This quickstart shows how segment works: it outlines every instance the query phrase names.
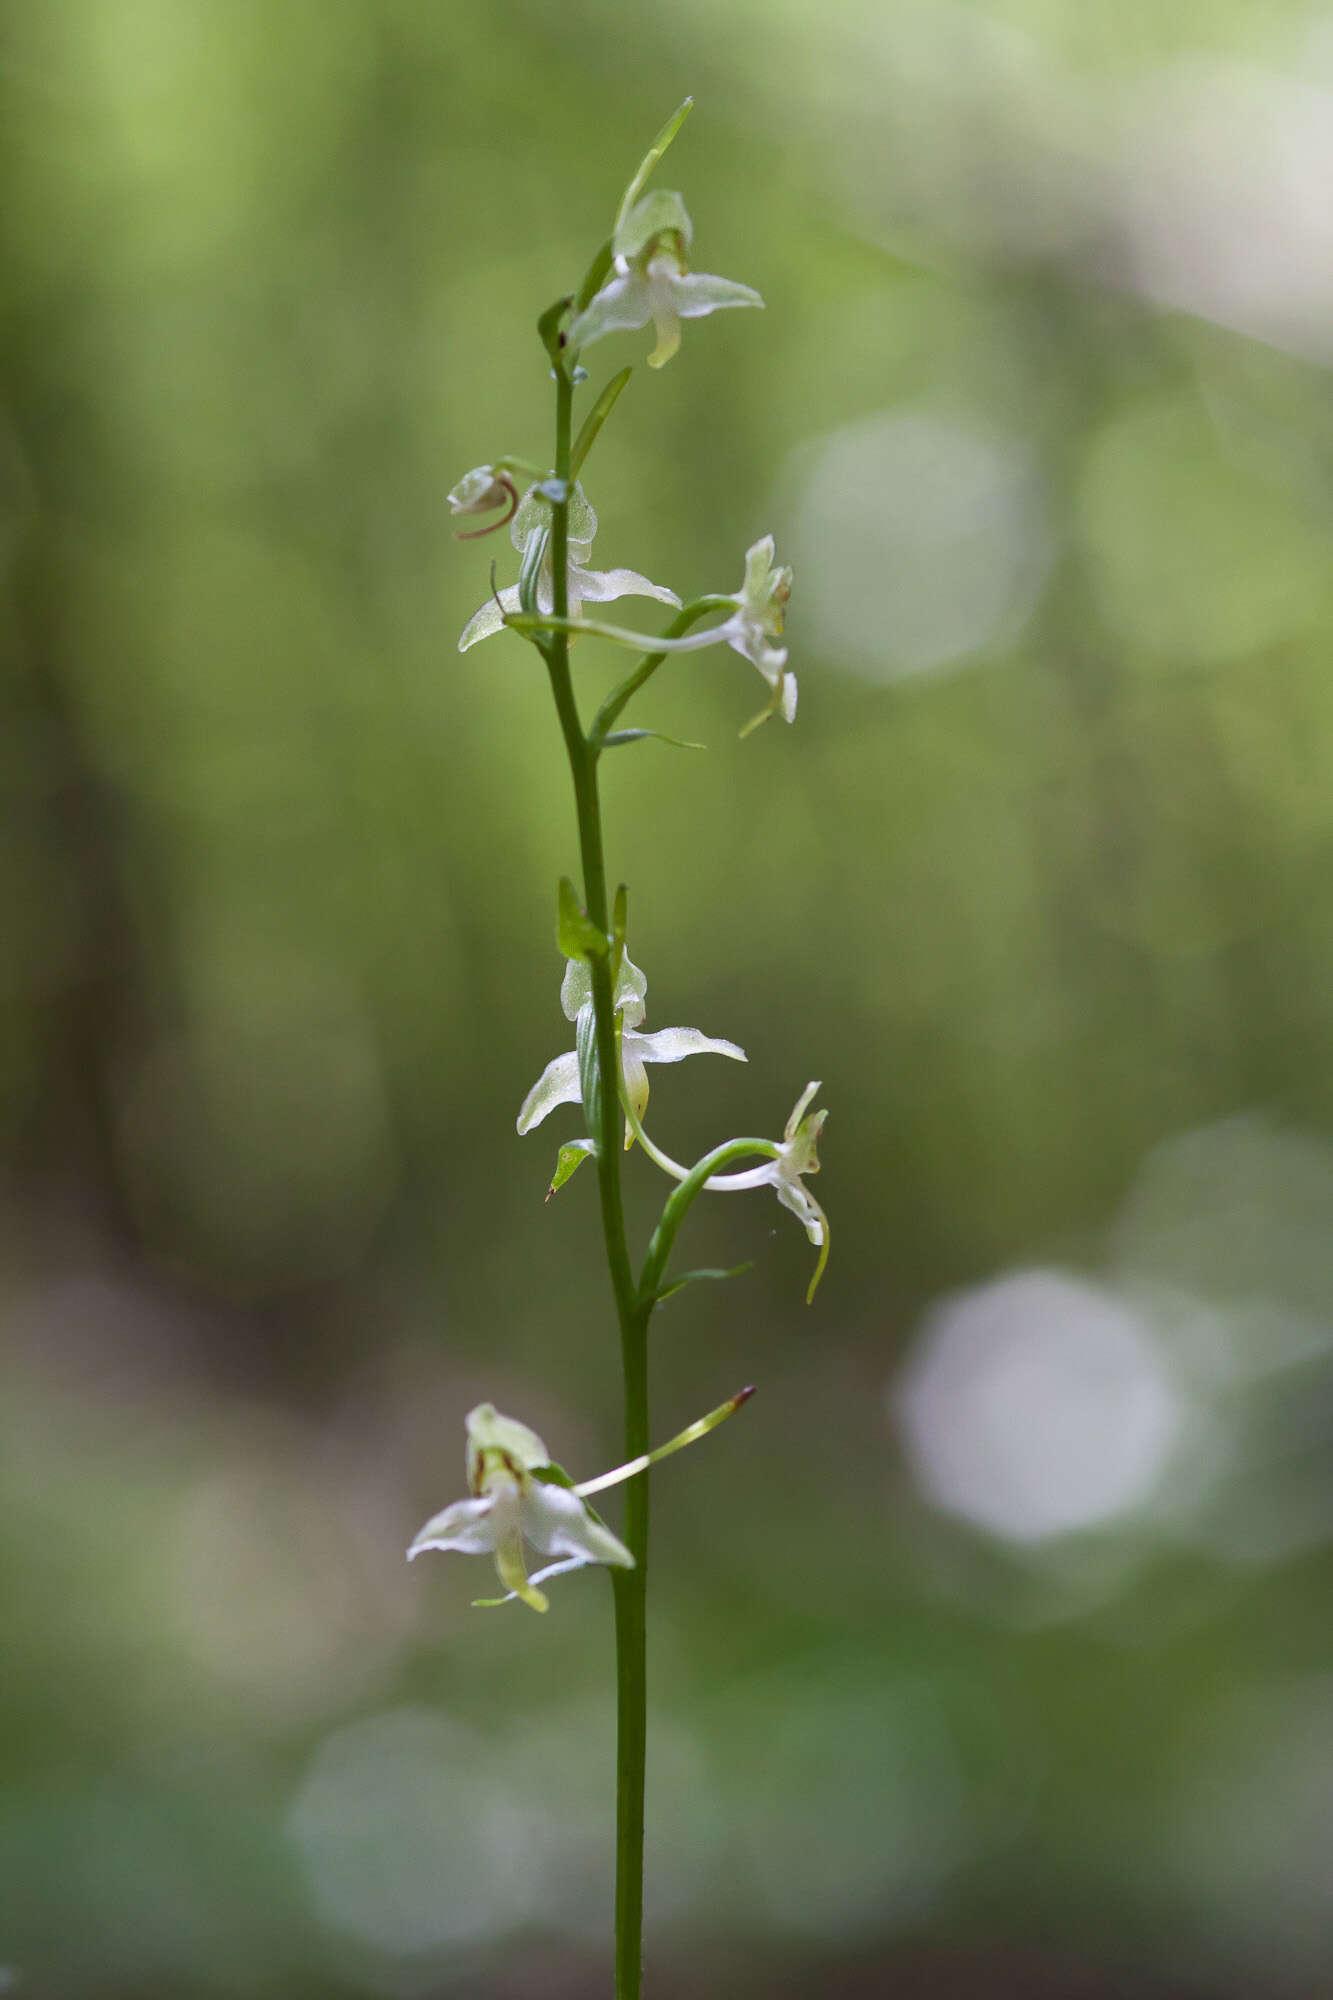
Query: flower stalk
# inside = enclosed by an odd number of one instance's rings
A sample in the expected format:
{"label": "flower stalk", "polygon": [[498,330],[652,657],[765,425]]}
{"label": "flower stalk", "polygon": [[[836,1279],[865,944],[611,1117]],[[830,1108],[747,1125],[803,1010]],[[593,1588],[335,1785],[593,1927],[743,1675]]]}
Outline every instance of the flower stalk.
{"label": "flower stalk", "polygon": [[[797,687],[779,639],[793,579],[766,535],[749,548],[740,590],[682,599],[634,570],[588,568],[597,521],[579,481],[586,460],[631,377],[629,367],[610,378],[574,438],[573,409],[581,346],[652,324],[657,336],[648,365],[663,367],[680,348],[681,322],[764,302],[750,287],[689,269],[693,227],[680,195],[644,188],[691,106],[688,99],[660,133],[622,198],[612,231],[576,290],[550,307],[538,321],[555,391],[554,456],[550,473],[512,454],[472,469],[449,495],[453,513],[485,520],[464,538],[507,527],[520,559],[518,582],[496,588],[463,631],[460,650],[507,629],[526,639],[544,661],[571,775],[580,855],[581,895],[567,879],[560,884],[558,937],[568,960],[561,1004],[575,1027],[576,1049],[550,1062],[519,1111],[518,1130],[527,1133],[560,1105],[581,1104],[586,1134],[562,1145],[547,1200],[590,1158],[595,1159],[603,1246],[618,1328],[623,1389],[624,1463],[578,1486],[551,1460],[538,1434],[482,1403],[468,1417],[468,1495],[430,1519],[410,1547],[492,1556],[505,1594],[479,1602],[548,1609],[540,1584],[562,1572],[603,1565],[613,1584],[616,1632],[617,1744],[615,1995],[637,2000],[641,1990],[646,1729],[646,1606],[652,1466],[708,1434],[753,1393],[745,1389],[654,1451],[650,1446],[648,1328],[658,1303],[698,1278],[732,1278],[742,1269],[666,1274],[679,1231],[700,1195],[770,1186],[821,1250],[810,1297],[828,1253],[828,1221],[803,1184],[818,1168],[816,1143],[825,1113],[807,1111],[818,1085],[809,1085],[779,1138],[728,1139],[687,1169],[662,1150],[646,1130],[647,1063],[672,1064],[699,1052],[746,1060],[738,1044],[679,1027],[643,1032],[646,980],[626,951],[627,891],[610,900],[599,792],[602,753],[659,733],[614,727],[629,703],[671,658],[725,644],[759,670],[771,697],[755,723],[775,713],[794,721]],[[627,1239],[622,1188],[624,1138],[673,1181],[636,1280]],[[631,647],[641,656],[584,727],[571,675],[570,644],[580,634]],[[677,608],[668,630],[656,636],[587,618],[582,606],[629,596],[652,598]],[[618,1537],[588,1504],[593,1493],[625,1485],[623,1535]],[[551,1560],[529,1573],[528,1550]]]}

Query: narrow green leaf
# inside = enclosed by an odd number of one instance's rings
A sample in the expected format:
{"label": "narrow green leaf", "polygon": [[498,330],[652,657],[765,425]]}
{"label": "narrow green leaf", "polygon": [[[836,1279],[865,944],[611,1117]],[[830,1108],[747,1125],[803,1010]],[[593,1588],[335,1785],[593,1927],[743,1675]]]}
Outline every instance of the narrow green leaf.
{"label": "narrow green leaf", "polygon": [[608,237],[601,246],[589,267],[579,288],[574,303],[576,313],[582,312],[602,285],[611,269],[613,257],[612,239]]}
{"label": "narrow green leaf", "polygon": [[685,121],[693,106],[693,96],[686,98],[660,130],[624,193],[617,213],[614,234],[618,234],[624,221],[657,165]]}
{"label": "narrow green leaf", "polygon": [[562,877],[559,884],[558,903],[557,942],[565,958],[586,962],[593,957],[605,957],[609,947],[609,940],[590,920],[580,904],[572,882],[569,877]]}
{"label": "narrow green leaf", "polygon": [[572,1178],[585,1159],[596,1155],[596,1146],[593,1140],[586,1138],[560,1146],[555,1172],[545,1197],[547,1201]]}
{"label": "narrow green leaf", "polygon": [[601,747],[617,747],[642,740],[659,740],[675,747],[694,750],[705,750],[707,746],[701,743],[676,738],[663,732],[644,728],[630,728],[614,732],[601,739]]}
{"label": "narrow green leaf", "polygon": [[712,1268],[700,1268],[682,1274],[655,1295],[655,1303],[660,1305],[690,1284],[699,1281],[722,1281],[742,1274],[754,1268],[752,1261],[728,1269]]}
{"label": "narrow green leaf", "polygon": [[626,366],[607,383],[584,422],[572,449],[570,473],[571,479],[576,479],[602,427],[632,375],[632,367]]}
{"label": "narrow green leaf", "polygon": [[544,346],[553,363],[559,368],[562,358],[563,336],[561,324],[573,301],[572,296],[565,296],[555,302],[542,313],[537,322],[537,330]]}

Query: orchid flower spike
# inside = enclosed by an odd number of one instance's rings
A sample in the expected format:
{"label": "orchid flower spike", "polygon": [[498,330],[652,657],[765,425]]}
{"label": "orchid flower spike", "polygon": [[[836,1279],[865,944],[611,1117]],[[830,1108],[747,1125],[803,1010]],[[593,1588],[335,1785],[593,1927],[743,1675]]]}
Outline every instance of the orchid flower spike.
{"label": "orchid flower spike", "polygon": [[[606,602],[629,596],[646,596],[678,608],[681,600],[672,590],[654,583],[636,571],[621,568],[601,573],[585,567],[597,529],[597,517],[579,483],[575,483],[569,495],[567,588],[569,617],[579,618],[583,601]],[[513,546],[525,559],[536,554],[537,538],[546,537],[538,571],[537,600],[540,611],[550,616],[554,602],[550,541],[552,501],[535,486],[526,491],[509,524]],[[519,585],[504,588],[480,608],[464,629],[458,643],[460,653],[503,628],[505,617],[521,611]]]}
{"label": "orchid flower spike", "polygon": [[612,275],[568,326],[568,346],[575,351],[613,332],[634,330],[653,323],[657,338],[648,366],[661,369],[680,348],[680,321],[707,316],[720,309],[745,306],[763,307],[763,298],[750,286],[711,275],[690,272],[686,264],[694,230],[680,194],[660,189],[637,200],[617,226],[612,242]]}
{"label": "orchid flower spike", "polygon": [[[519,1598],[539,1613],[548,1610],[548,1599],[538,1586],[557,1574],[592,1564],[634,1568],[634,1557],[587,1503],[588,1496],[632,1477],[711,1431],[754,1393],[747,1387],[662,1447],[577,1487],[551,1459],[543,1440],[527,1426],[498,1412],[489,1402],[476,1406],[466,1418],[468,1497],[450,1505],[426,1523],[406,1551],[409,1561],[428,1549],[492,1555],[506,1596],[476,1601],[485,1608]],[[557,1559],[528,1575],[525,1548]]]}
{"label": "orchid flower spike", "polygon": [[[645,1015],[646,977],[625,953],[616,984],[615,1005],[621,1020],[622,1068],[626,1093],[637,1120],[642,1118],[650,1094],[646,1063],[676,1063],[695,1053],[711,1052],[746,1062],[745,1051],[729,1040],[711,1038],[690,1027],[673,1027],[646,1034],[638,1032]],[[516,1122],[520,1135],[529,1132],[560,1104],[581,1102],[582,1094],[577,1049],[552,1060],[525,1099]],[[593,1004],[590,969],[585,962],[569,960],[562,984],[561,1003],[567,1019],[577,1024],[584,1010],[591,1014]],[[627,1133],[626,1145],[632,1144],[632,1133]]]}

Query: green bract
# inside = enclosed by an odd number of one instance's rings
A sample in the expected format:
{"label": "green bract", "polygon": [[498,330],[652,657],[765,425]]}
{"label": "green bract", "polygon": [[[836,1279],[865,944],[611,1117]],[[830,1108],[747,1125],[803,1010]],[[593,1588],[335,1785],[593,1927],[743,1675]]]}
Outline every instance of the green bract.
{"label": "green bract", "polygon": [[[676,607],[681,601],[674,592],[627,568],[598,573],[585,567],[597,529],[597,516],[577,482],[570,491],[568,510],[568,615],[578,618],[582,601],[605,602],[632,595],[647,596]],[[536,602],[542,613],[551,614],[553,603],[550,534],[553,502],[536,485],[528,489],[509,524],[512,543],[526,562],[537,565]],[[480,608],[466,626],[457,644],[462,652],[503,627],[505,615],[521,611],[520,584],[503,589]]]}
{"label": "green bract", "polygon": [[[507,1596],[501,1602],[517,1597],[541,1613],[549,1602],[537,1585],[557,1574],[593,1563],[634,1568],[634,1557],[598,1518],[551,1460],[544,1442],[533,1430],[484,1403],[473,1409],[466,1420],[469,1497],[452,1504],[423,1525],[407,1551],[409,1560],[428,1549],[492,1555]],[[558,1558],[529,1577],[524,1544],[540,1555]]]}
{"label": "green bract", "polygon": [[686,259],[693,235],[692,224],[679,194],[661,189],[638,200],[621,221],[613,238],[612,276],[575,317],[567,331],[568,348],[576,351],[613,332],[634,330],[653,323],[658,339],[649,359],[649,367],[660,368],[677,352],[680,344],[680,320],[703,317],[727,307],[762,306],[764,301],[756,290],[738,282],[687,270]]}
{"label": "green bract", "polygon": [[[646,977],[625,954],[616,984],[615,1004],[621,1023],[621,1054],[625,1088],[637,1118],[642,1118],[649,1094],[646,1063],[676,1063],[695,1053],[712,1052],[745,1062],[745,1052],[731,1041],[711,1038],[692,1028],[673,1027],[646,1034],[637,1032],[645,1016]],[[553,1059],[525,1099],[516,1122],[520,1135],[530,1131],[560,1104],[583,1102],[578,1050]],[[587,964],[570,960],[562,982],[561,1005],[567,1019],[578,1024],[583,1016],[591,1020],[593,1006],[591,976]]]}

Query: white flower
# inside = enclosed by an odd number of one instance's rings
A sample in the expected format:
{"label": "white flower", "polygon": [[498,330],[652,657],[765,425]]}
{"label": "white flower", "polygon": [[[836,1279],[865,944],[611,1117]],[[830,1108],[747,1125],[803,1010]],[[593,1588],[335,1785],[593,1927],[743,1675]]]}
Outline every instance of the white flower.
{"label": "white flower", "polygon": [[[497,1412],[489,1402],[475,1407],[466,1419],[469,1498],[453,1503],[426,1523],[407,1550],[408,1561],[427,1549],[493,1555],[506,1596],[477,1602],[488,1607],[518,1598],[541,1613],[549,1602],[537,1586],[555,1575],[591,1564],[635,1568],[634,1557],[587,1504],[587,1496],[624,1482],[706,1436],[744,1404],[754,1392],[747,1386],[663,1445],[597,1477],[575,1485],[551,1459],[543,1440],[526,1426]],[[556,1560],[528,1576],[524,1545]]]}
{"label": "white flower", "polygon": [[778,709],[788,723],[794,722],[797,705],[797,684],[795,675],[786,670],[787,650],[772,643],[782,632],[793,579],[791,566],[774,566],[775,543],[772,534],[753,544],[747,552],[743,585],[733,599],[735,614],[718,630],[730,646],[757,667],[773,691],[770,703],[745,726],[744,735]]}
{"label": "white flower", "polygon": [[[582,1494],[551,1461],[546,1445],[535,1432],[484,1403],[472,1410],[466,1420],[469,1497],[452,1504],[426,1523],[407,1550],[409,1560],[428,1549],[492,1555],[507,1595],[497,1603],[518,1597],[536,1611],[545,1612],[549,1601],[537,1586],[557,1574],[593,1563],[634,1568],[634,1556],[587,1506]],[[524,1544],[540,1555],[557,1559],[528,1576]],[[605,1478],[587,1483],[595,1490],[610,1482]]]}
{"label": "white flower", "polygon": [[686,270],[686,257],[694,231],[680,195],[663,189],[637,201],[615,233],[611,277],[568,326],[568,346],[575,351],[611,333],[654,325],[658,342],[649,357],[649,366],[660,369],[677,351],[680,344],[680,320],[702,317],[727,307],[763,306],[763,299],[752,287],[719,277]]}
{"label": "white flower", "polygon": [[[637,1119],[641,1119],[649,1096],[646,1063],[676,1063],[695,1053],[712,1052],[745,1062],[745,1052],[733,1042],[708,1037],[689,1027],[673,1027],[646,1034],[638,1032],[645,1015],[646,977],[625,954],[617,982],[615,1005],[622,1018],[622,1063],[626,1091]],[[582,1095],[577,1051],[554,1058],[525,1099],[516,1123],[520,1135],[530,1131],[560,1104],[581,1102]],[[591,974],[586,964],[570,959],[562,982],[561,1003],[566,1017],[577,1024],[582,1010],[592,1008]]]}
{"label": "white flower", "polygon": [[812,1298],[828,1259],[830,1232],[827,1216],[804,1184],[803,1177],[820,1171],[816,1145],[828,1112],[822,1109],[806,1116],[808,1107],[821,1085],[812,1080],[798,1100],[788,1120],[775,1158],[744,1172],[711,1177],[704,1185],[712,1191],[735,1191],[772,1185],[781,1204],[800,1219],[810,1240],[821,1252],[807,1296]]}
{"label": "white flower", "polygon": [[[585,567],[597,529],[597,518],[580,484],[575,483],[569,496],[567,588],[569,617],[579,618],[583,601],[604,602],[634,595],[650,597],[673,606],[680,606],[679,596],[632,570],[622,568],[600,573]],[[535,538],[545,534],[548,538],[538,573],[537,600],[540,610],[549,616],[554,608],[553,577],[549,538],[552,522],[552,502],[534,487],[526,492],[510,523],[511,540],[525,560]],[[518,584],[502,590],[479,609],[465,628],[458,642],[460,653],[503,628],[504,616],[521,610]]]}

